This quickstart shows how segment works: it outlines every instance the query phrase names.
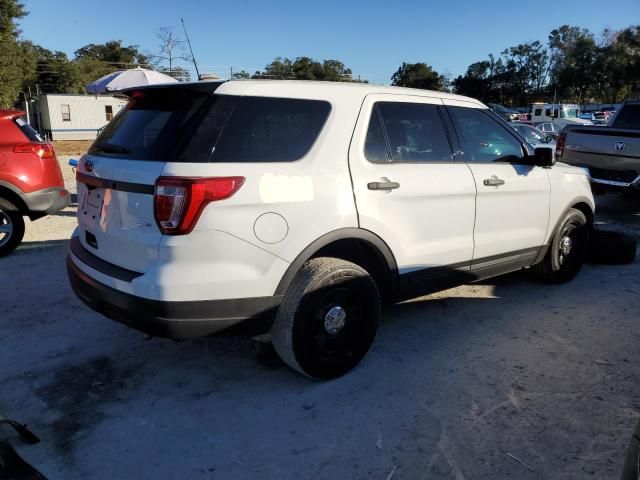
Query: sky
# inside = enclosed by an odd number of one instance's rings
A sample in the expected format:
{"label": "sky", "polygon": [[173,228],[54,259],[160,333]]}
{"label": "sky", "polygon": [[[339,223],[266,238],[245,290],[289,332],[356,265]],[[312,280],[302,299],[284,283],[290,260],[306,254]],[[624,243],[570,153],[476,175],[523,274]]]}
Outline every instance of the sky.
{"label": "sky", "polygon": [[316,59],[339,59],[352,69],[353,73],[376,83],[389,83],[391,76],[402,63],[426,62],[442,74],[462,75],[470,63],[486,58],[489,53],[498,54],[507,47],[534,40],[546,41],[549,31],[563,24],[578,25],[599,34],[604,28],[620,29],[640,22],[640,0],[562,0],[540,1],[505,0],[480,1],[466,0],[367,0],[325,0],[314,2],[302,0],[237,0],[218,2],[211,0],[116,0],[88,2],[84,0],[22,0],[30,14],[19,22],[23,37],[51,50],[60,50],[72,57],[75,50],[89,43],[102,43],[114,39],[139,46],[143,52],[157,53],[159,48],[157,34],[160,27],[173,27],[177,33],[182,33],[180,18],[184,18],[200,71],[228,75],[230,68],[252,72],[262,69],[276,57],[310,56]]}

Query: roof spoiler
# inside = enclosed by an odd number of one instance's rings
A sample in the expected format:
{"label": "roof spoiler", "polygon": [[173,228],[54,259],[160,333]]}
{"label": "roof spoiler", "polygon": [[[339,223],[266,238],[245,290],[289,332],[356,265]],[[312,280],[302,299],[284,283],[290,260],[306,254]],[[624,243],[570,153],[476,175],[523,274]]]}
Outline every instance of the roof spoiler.
{"label": "roof spoiler", "polygon": [[0,118],[6,118],[11,119],[22,116],[26,115],[26,111],[16,110],[12,110],[0,110]]}
{"label": "roof spoiler", "polygon": [[207,93],[212,93],[221,85],[228,80],[218,80],[216,81],[182,82],[176,83],[157,84],[133,87],[121,90],[118,92],[129,97],[135,92],[141,92],[159,90],[169,90],[184,89],[204,92]]}

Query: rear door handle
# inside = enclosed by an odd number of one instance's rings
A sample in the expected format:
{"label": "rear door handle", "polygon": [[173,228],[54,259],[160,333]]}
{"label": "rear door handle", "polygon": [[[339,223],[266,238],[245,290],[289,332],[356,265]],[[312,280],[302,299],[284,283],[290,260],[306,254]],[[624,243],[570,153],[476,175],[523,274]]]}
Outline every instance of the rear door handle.
{"label": "rear door handle", "polygon": [[492,178],[484,179],[483,184],[486,186],[501,186],[505,184],[505,181],[495,176],[490,177]]}
{"label": "rear door handle", "polygon": [[387,192],[400,187],[400,183],[391,181],[386,177],[382,177],[380,182],[371,182],[366,185],[369,190],[378,190],[387,191]]}

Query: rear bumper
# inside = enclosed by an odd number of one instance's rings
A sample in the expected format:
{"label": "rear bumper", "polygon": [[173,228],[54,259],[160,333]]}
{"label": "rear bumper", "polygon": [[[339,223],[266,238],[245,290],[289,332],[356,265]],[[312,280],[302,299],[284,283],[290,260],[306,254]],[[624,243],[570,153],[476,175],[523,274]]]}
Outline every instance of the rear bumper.
{"label": "rear bumper", "polygon": [[71,195],[66,189],[59,187],[53,187],[34,192],[21,194],[21,197],[28,209],[28,215],[32,218],[39,218],[43,216],[55,213],[67,207],[70,203]]}
{"label": "rear bumper", "polygon": [[[152,336],[180,339],[203,337],[218,333],[232,335],[254,335],[266,332],[270,326],[280,303],[281,297],[265,297],[196,301],[162,301],[147,299],[117,290],[99,282],[80,269],[71,256],[67,256],[67,269],[71,287],[78,298],[94,310],[111,319]],[[115,269],[120,268],[112,265]]]}

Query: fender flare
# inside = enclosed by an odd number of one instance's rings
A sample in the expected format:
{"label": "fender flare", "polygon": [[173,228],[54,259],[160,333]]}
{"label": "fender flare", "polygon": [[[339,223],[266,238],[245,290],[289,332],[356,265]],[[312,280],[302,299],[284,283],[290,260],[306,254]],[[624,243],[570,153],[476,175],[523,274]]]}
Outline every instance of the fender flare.
{"label": "fender flare", "polygon": [[295,259],[286,270],[275,291],[274,295],[285,295],[295,276],[305,262],[311,258],[317,252],[322,248],[336,241],[340,240],[351,239],[360,240],[368,243],[377,250],[386,263],[388,268],[392,275],[391,283],[393,288],[395,288],[398,276],[398,267],[394,256],[388,245],[378,236],[369,230],[353,227],[348,227],[332,231],[318,238],[306,247]]}

